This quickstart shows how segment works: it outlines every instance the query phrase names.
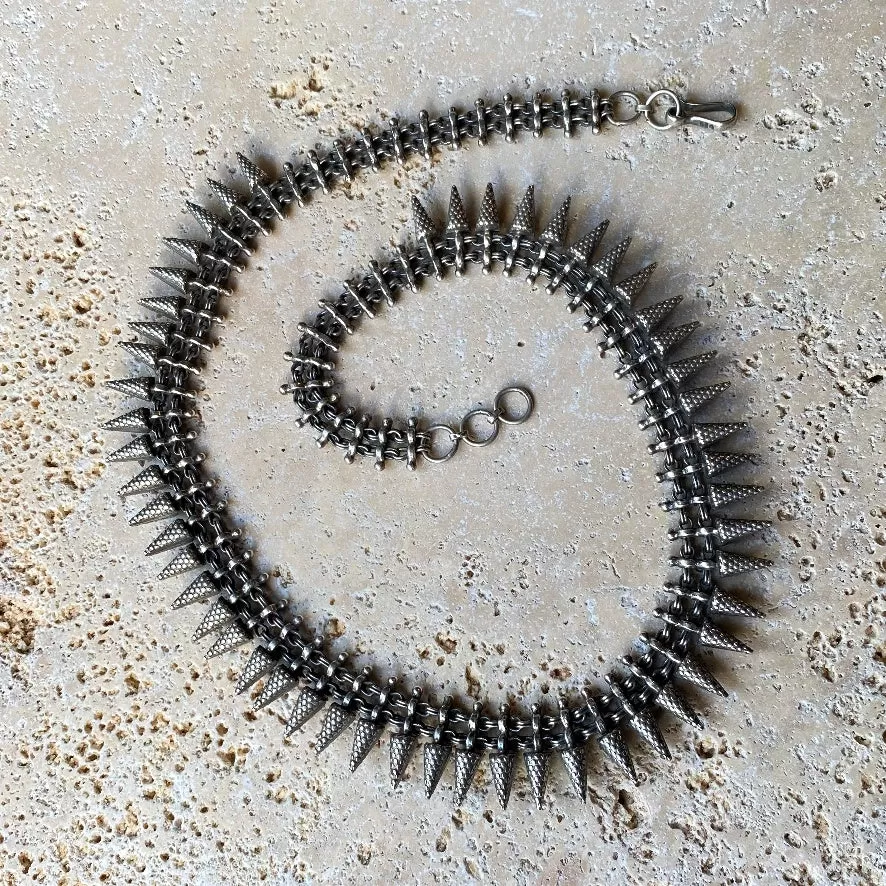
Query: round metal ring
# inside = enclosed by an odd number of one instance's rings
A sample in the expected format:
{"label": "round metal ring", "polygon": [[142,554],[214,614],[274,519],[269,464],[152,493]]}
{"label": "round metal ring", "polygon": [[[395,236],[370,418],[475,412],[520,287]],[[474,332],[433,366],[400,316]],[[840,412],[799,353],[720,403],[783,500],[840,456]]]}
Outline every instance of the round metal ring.
{"label": "round metal ring", "polygon": [[[641,104],[640,98],[635,93],[625,90],[613,92],[605,101],[607,109],[603,111],[603,115],[612,125],[619,126],[629,125],[635,122],[643,115],[639,109]],[[613,113],[614,107],[620,102],[624,102],[633,106],[635,110],[632,116],[622,119],[617,119]]]}
{"label": "round metal ring", "polygon": [[[529,390],[519,386],[510,386],[501,390],[496,397],[494,405],[494,413],[501,423],[509,425],[521,424],[529,418],[534,408],[534,398]],[[516,395],[523,399],[525,405],[523,411],[515,414],[507,413],[505,406],[505,402],[509,395]]]}
{"label": "round metal ring", "polygon": [[[426,429],[421,433],[428,443],[428,448],[421,451],[425,459],[433,463],[441,463],[450,460],[455,454],[458,448],[459,442],[462,436],[447,425],[441,424],[437,424]],[[434,440],[434,433],[443,431],[447,432],[450,439],[450,447],[441,454],[437,455],[433,454]]]}
{"label": "round metal ring", "polygon": [[[462,420],[460,428],[460,433],[462,438],[468,444],[472,446],[481,447],[488,445],[494,441],[498,434],[500,426],[499,420],[494,413],[486,409],[473,409],[466,414]],[[492,426],[492,431],[487,437],[477,437],[472,435],[471,430],[472,423],[480,416],[484,416]]]}
{"label": "round metal ring", "polygon": [[[638,112],[644,115],[648,124],[654,129],[662,131],[668,130],[677,126],[680,116],[680,99],[673,91],[666,89],[660,89],[649,95],[644,104],[638,105]],[[657,100],[665,96],[671,101],[671,105],[665,111],[665,123],[658,123],[653,118],[653,107]]]}

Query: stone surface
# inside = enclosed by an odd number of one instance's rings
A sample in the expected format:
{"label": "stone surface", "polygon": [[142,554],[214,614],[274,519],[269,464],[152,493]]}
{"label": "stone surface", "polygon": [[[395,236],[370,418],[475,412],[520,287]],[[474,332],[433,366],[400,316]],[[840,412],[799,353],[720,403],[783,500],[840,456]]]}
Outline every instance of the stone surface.
{"label": "stone surface", "polygon": [[[0,696],[0,883],[182,883],[883,883],[886,733],[886,502],[884,498],[883,97],[886,64],[877,4],[576,3],[195,4],[5,4],[0,87]],[[768,494],[741,513],[775,520],[774,531],[749,547],[777,561],[763,580],[739,585],[767,617],[759,627],[731,626],[757,653],[712,664],[732,695],[728,702],[691,693],[708,726],[665,723],[672,763],[638,752],[638,787],[591,754],[587,806],[575,801],[562,767],[552,765],[543,811],[536,812],[520,772],[507,813],[499,812],[485,763],[462,809],[451,809],[451,769],[431,803],[423,801],[418,752],[398,790],[390,792],[387,753],[374,750],[352,778],[344,738],[318,759],[311,751],[320,717],[284,745],[281,732],[291,700],[256,715],[232,690],[249,649],[207,663],[190,638],[201,613],[168,608],[184,583],[153,581],[141,555],[155,528],[125,526],[139,505],[115,494],[134,471],[106,463],[105,451],[124,442],[96,425],[123,410],[102,382],[126,371],[118,347],[141,296],[162,292],[146,268],[172,261],[157,237],[196,234],[183,201],[208,198],[207,175],[230,182],[238,151],[275,160],[368,122],[566,83],[612,89],[667,87],[742,101],[741,123],[726,136],[695,130],[659,133],[637,127],[446,153],[360,180],[286,224],[239,282],[199,403],[209,459],[278,585],[309,617],[378,668],[498,702],[510,692],[529,701],[597,677],[643,627],[662,593],[666,524],[634,411],[588,338],[543,289],[476,273],[429,286],[361,329],[341,359],[349,390],[369,406],[421,409],[450,422],[515,380],[532,386],[539,409],[531,422],[435,471],[349,467],[294,426],[294,407],[276,394],[298,323],[348,275],[409,233],[411,196],[418,195],[441,224],[452,183],[475,214],[485,181],[493,180],[506,216],[531,181],[542,225],[569,192],[574,235],[612,218],[607,244],[633,236],[624,271],[659,262],[644,297],[687,296],[675,317],[704,320],[699,344],[721,351],[715,369],[733,383],[718,412],[726,420],[750,417]]]}

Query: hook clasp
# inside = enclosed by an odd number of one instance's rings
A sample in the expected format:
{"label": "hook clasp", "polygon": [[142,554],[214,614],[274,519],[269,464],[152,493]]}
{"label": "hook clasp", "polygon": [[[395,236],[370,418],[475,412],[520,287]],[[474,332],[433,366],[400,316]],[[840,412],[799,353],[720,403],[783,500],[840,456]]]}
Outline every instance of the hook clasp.
{"label": "hook clasp", "polygon": [[699,126],[710,130],[719,131],[726,129],[734,123],[738,115],[737,106],[730,102],[713,102],[693,103],[680,99],[678,105],[669,109],[665,114],[669,119],[673,119],[677,122]]}

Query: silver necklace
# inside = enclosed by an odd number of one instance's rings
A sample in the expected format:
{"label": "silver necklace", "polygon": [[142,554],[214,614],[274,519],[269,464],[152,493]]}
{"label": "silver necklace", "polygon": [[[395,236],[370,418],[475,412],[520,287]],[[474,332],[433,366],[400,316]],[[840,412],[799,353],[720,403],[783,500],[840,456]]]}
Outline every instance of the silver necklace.
{"label": "silver necklace", "polygon": [[698,727],[701,721],[677,685],[682,681],[725,697],[726,691],[696,656],[703,647],[748,653],[748,647],[715,623],[718,615],[757,617],[761,613],[719,588],[718,578],[763,568],[768,562],[736,552],[731,544],[766,527],[768,522],[721,516],[722,510],[761,489],[714,479],[754,457],[714,446],[744,429],[744,423],[695,422],[693,414],[711,404],[727,385],[689,386],[690,378],[713,360],[714,352],[670,360],[699,324],[662,325],[680,298],[635,307],[653,265],[616,282],[628,240],[597,257],[606,222],[571,244],[567,242],[568,200],[536,236],[533,189],[526,191],[506,232],[502,228],[492,186],[487,185],[476,224],[470,225],[457,189],[452,189],[445,229],[439,232],[420,203],[414,201],[415,241],[345,285],[336,301],[322,300],[314,321],[300,324],[298,348],[287,355],[293,380],[282,388],[300,410],[299,424],[316,428],[318,445],[339,448],[348,462],[364,456],[382,470],[391,461],[405,461],[408,468],[451,460],[462,443],[477,447],[492,444],[502,426],[529,420],[535,402],[526,387],[507,387],[484,409],[470,410],[458,427],[360,414],[341,403],[334,372],[337,352],[359,324],[396,305],[429,278],[464,273],[473,265],[510,276],[519,268],[532,284],[543,278],[548,294],[562,293],[586,331],[600,330],[600,354],[614,352],[620,362],[616,374],[633,384],[628,400],[646,408],[640,427],[655,434],[648,450],[662,459],[657,479],[673,489],[661,506],[676,517],[668,538],[677,546],[668,564],[680,577],[666,585],[668,604],[653,613],[662,625],[654,634],[642,634],[643,654],[621,657],[601,689],[587,687],[573,699],[562,693],[553,712],[534,705],[522,714],[505,706],[490,714],[480,702],[465,710],[448,698],[436,704],[417,686],[407,692],[397,676],[380,683],[368,668],[356,672],[345,653],[333,658],[322,636],[311,636],[251,564],[252,552],[233,527],[202,468],[203,455],[195,447],[193,379],[201,372],[219,302],[228,296],[232,277],[244,269],[258,238],[292,209],[358,174],[477,139],[482,146],[494,134],[510,142],[528,130],[537,138],[553,128],[568,136],[588,127],[592,133],[644,119],[657,130],[692,124],[718,131],[735,120],[735,106],[723,103],[691,104],[665,89],[643,99],[633,92],[571,94],[565,89],[558,99],[504,100],[433,118],[424,110],[408,125],[394,118],[382,132],[362,131],[350,140],[335,140],[327,152],[308,151],[302,163],[285,165],[276,180],[238,154],[249,196],[212,181],[227,218],[188,204],[209,239],[163,241],[191,265],[151,269],[174,292],[141,300],[159,319],[130,324],[142,340],[121,343],[130,355],[150,368],[151,373],[108,383],[125,396],[148,403],[107,422],[103,428],[137,435],[107,457],[113,462],[136,461],[147,465],[120,490],[121,495],[153,494],[130,524],[169,520],[145,554],[176,553],[159,574],[161,580],[200,570],[172,606],[210,602],[194,638],[216,635],[207,656],[220,656],[252,640],[256,643],[236,686],[239,693],[264,680],[254,706],[259,709],[297,691],[285,728],[289,736],[326,708],[315,746],[319,753],[354,725],[349,766],[355,771],[388,729],[392,785],[400,783],[421,739],[425,794],[432,796],[450,758],[454,758],[454,801],[462,804],[485,754],[499,804],[507,806],[519,756],[523,758],[530,795],[542,807],[551,757],[559,757],[578,796],[586,798],[587,746],[595,742],[625,773],[637,778],[625,736],[631,729],[663,756],[671,756],[657,721],[662,710]]}

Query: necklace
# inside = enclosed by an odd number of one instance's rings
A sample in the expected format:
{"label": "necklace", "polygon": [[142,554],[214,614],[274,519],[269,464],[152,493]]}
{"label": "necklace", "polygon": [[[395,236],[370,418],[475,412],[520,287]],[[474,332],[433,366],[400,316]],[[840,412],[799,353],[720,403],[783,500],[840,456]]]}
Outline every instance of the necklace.
{"label": "necklace", "polygon": [[676,517],[668,538],[678,547],[668,564],[680,577],[666,586],[669,602],[654,612],[662,627],[641,637],[643,654],[623,657],[607,675],[605,690],[585,688],[577,700],[561,695],[555,712],[534,704],[524,717],[503,706],[490,715],[479,702],[464,710],[448,698],[435,705],[418,686],[405,692],[394,677],[380,684],[368,667],[357,673],[344,655],[327,655],[324,637],[312,637],[251,565],[252,552],[231,524],[202,469],[203,455],[195,447],[193,379],[200,371],[220,301],[228,296],[232,276],[244,270],[258,238],[295,206],[363,172],[419,155],[428,160],[442,145],[454,150],[473,137],[483,146],[493,133],[513,142],[521,132],[600,130],[644,119],[657,130],[692,124],[718,131],[734,120],[735,107],[720,103],[692,104],[663,89],[643,100],[633,92],[571,96],[503,101],[433,118],[424,110],[410,125],[393,118],[383,132],[362,131],[350,141],[335,140],[327,154],[309,150],[301,165],[286,163],[275,181],[243,155],[237,155],[250,192],[245,198],[223,183],[210,183],[229,216],[224,219],[195,204],[187,204],[209,240],[165,239],[192,267],[151,269],[174,292],[141,300],[159,319],[130,324],[142,339],[121,345],[152,373],[108,383],[121,394],[148,403],[111,420],[103,428],[137,435],[107,458],[148,463],[119,492],[155,495],[130,521],[131,525],[170,519],[145,554],[176,553],[158,575],[162,580],[200,569],[173,607],[210,601],[194,639],[215,635],[208,657],[257,641],[237,683],[239,693],[265,679],[254,706],[260,709],[298,690],[286,724],[289,736],[326,708],[315,746],[320,753],[354,724],[349,764],[353,772],[389,729],[391,782],[399,784],[421,738],[425,794],[432,796],[450,758],[454,757],[454,800],[462,804],[485,754],[499,803],[506,807],[521,754],[531,796],[542,807],[551,757],[558,755],[578,796],[586,798],[587,747],[592,740],[626,773],[637,778],[625,735],[631,729],[664,756],[671,756],[656,719],[663,710],[697,726],[699,718],[677,686],[678,679],[725,697],[726,691],[695,655],[702,646],[746,653],[749,648],[714,622],[717,615],[756,617],[761,613],[719,588],[717,578],[759,569],[768,562],[736,552],[729,545],[768,526],[768,522],[721,517],[721,509],[759,491],[760,487],[715,481],[720,474],[753,460],[752,456],[711,447],[745,427],[744,423],[697,423],[692,417],[724,391],[725,383],[689,388],[689,379],[712,361],[714,352],[668,360],[699,324],[661,328],[680,298],[635,308],[653,265],[615,282],[628,240],[595,257],[607,223],[567,246],[568,200],[536,237],[532,187],[522,197],[507,232],[503,232],[492,185],[486,187],[476,225],[471,228],[458,191],[452,188],[445,230],[438,232],[426,210],[414,199],[415,242],[345,285],[337,301],[322,300],[314,322],[300,324],[298,350],[287,354],[293,380],[281,388],[302,412],[297,424],[316,428],[318,445],[340,448],[349,463],[362,456],[383,470],[389,461],[405,461],[408,468],[451,460],[462,443],[477,447],[492,444],[502,426],[529,420],[535,404],[530,391],[518,385],[502,389],[489,409],[471,409],[458,427],[361,415],[340,403],[334,374],[336,354],[347,337],[381,308],[391,308],[428,278],[465,273],[473,264],[511,276],[518,267],[532,284],[542,277],[548,293],[564,292],[569,311],[581,315],[585,331],[600,330],[600,354],[615,352],[620,363],[615,373],[633,384],[628,400],[646,408],[639,428],[655,433],[649,451],[664,459],[657,479],[673,488],[662,507]]}

